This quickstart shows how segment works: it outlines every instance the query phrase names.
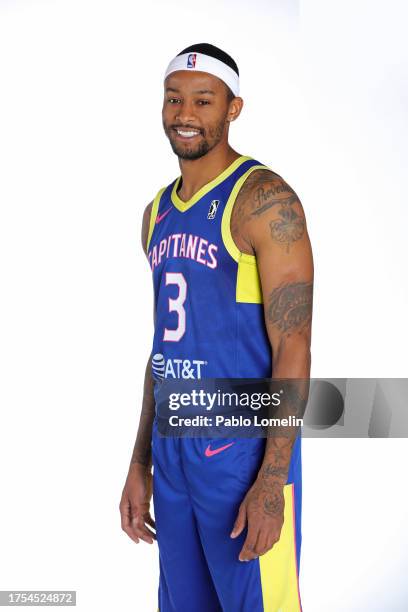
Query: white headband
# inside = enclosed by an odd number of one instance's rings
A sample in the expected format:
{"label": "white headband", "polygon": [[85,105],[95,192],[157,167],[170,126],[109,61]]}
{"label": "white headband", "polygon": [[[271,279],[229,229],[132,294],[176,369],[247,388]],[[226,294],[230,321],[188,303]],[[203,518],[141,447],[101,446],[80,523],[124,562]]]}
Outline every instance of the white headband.
{"label": "white headband", "polygon": [[191,70],[207,72],[217,77],[227,84],[236,97],[239,95],[239,77],[235,71],[223,62],[206,54],[193,52],[194,53],[186,53],[176,56],[169,64],[164,75],[164,79],[171,73],[180,70]]}

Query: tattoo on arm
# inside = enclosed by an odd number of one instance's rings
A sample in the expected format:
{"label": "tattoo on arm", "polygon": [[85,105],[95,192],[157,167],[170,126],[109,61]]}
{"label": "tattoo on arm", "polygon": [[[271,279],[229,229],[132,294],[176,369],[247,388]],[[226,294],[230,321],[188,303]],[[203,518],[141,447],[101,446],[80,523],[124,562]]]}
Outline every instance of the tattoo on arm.
{"label": "tattoo on arm", "polygon": [[265,496],[264,501],[264,510],[266,514],[271,516],[278,515],[282,514],[284,509],[284,499],[282,493],[282,489],[278,482],[273,483],[273,488],[272,492]]}
{"label": "tattoo on arm", "polygon": [[[276,189],[272,187],[266,191],[261,187],[256,190],[254,197],[254,202],[257,207],[250,213],[254,216],[259,216],[267,210],[277,205],[282,204],[289,206],[298,201],[296,194],[291,195],[285,198],[275,198],[272,194],[276,193]],[[286,192],[293,190],[287,186]],[[283,187],[281,192],[282,194]]]}
{"label": "tattoo on arm", "polygon": [[[292,189],[283,181],[265,191],[262,187],[257,189],[254,196],[254,201],[257,206],[251,214],[258,217],[271,208],[275,206],[279,206],[278,217],[269,222],[272,240],[281,245],[286,245],[286,252],[289,253],[290,247],[293,243],[301,239],[304,233],[305,227],[305,218],[297,212],[294,207],[299,201],[297,196]],[[283,194],[288,193],[292,194],[286,197],[276,197],[276,194]]]}
{"label": "tattoo on arm", "polygon": [[284,180],[281,176],[270,170],[258,170],[250,174],[241,188],[234,206],[231,219],[231,231],[233,235],[239,237],[246,242],[251,242],[244,236],[243,231],[248,231],[252,220],[258,219],[269,210],[276,207],[278,215],[269,222],[270,234],[273,241],[284,248],[288,254],[292,245],[304,236],[306,228],[306,223],[301,204],[296,193]]}
{"label": "tattoo on arm", "polygon": [[138,463],[148,467],[151,463],[151,441],[153,424],[155,412],[155,404],[153,386],[153,381],[151,369],[151,358],[149,358],[145,373],[145,377],[142,408],[139,423],[138,432],[131,460],[131,464]]}
{"label": "tattoo on arm", "polygon": [[269,224],[273,241],[282,245],[286,245],[286,253],[289,253],[290,247],[293,243],[301,239],[304,233],[305,227],[305,221],[291,206],[291,202],[286,202],[282,202],[282,206],[278,213],[280,217],[271,221]]}
{"label": "tattoo on arm", "polygon": [[[258,476],[258,480],[261,484],[264,493],[263,506],[265,514],[277,514],[282,511],[283,487],[287,481],[292,450],[299,429],[287,426],[272,426],[268,431],[264,461]],[[277,329],[283,342],[293,333],[308,332],[312,316],[313,282],[293,282],[284,284],[272,290],[266,308],[266,321]],[[282,401],[273,416],[281,419],[286,419],[290,416],[303,417],[307,401],[309,383],[307,379],[290,379],[286,384]]]}
{"label": "tattoo on arm", "polygon": [[262,477],[266,482],[270,477],[281,478],[286,478],[287,474],[287,470],[283,467],[277,463],[270,463],[263,468],[262,473]]}
{"label": "tattoo on arm", "polygon": [[284,333],[288,335],[292,332],[299,331],[310,324],[312,315],[313,287],[311,282],[295,282],[286,284],[273,290],[269,297],[267,313],[267,321]]}

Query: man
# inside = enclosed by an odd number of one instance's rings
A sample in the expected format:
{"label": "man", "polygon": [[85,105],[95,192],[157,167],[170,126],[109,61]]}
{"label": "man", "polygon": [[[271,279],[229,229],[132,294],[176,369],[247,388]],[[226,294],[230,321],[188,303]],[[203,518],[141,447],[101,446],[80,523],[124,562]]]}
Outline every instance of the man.
{"label": "man", "polygon": [[[168,64],[164,82],[163,126],[174,153],[178,156],[181,176],[160,191],[145,210],[141,241],[153,273],[155,300],[155,330],[153,348],[146,368],[143,404],[135,447],[120,505],[123,530],[135,541],[153,542],[157,535],[160,557],[159,612],[296,612],[301,609],[298,582],[300,548],[301,478],[300,436],[225,440],[159,436],[155,414],[155,389],[162,378],[273,378],[308,379],[310,373],[313,261],[303,208],[295,192],[279,175],[252,158],[238,154],[228,143],[229,123],[238,119],[244,102],[239,95],[239,71],[234,59],[218,48],[205,43],[186,48]],[[149,512],[152,483],[152,462],[155,523]]]}

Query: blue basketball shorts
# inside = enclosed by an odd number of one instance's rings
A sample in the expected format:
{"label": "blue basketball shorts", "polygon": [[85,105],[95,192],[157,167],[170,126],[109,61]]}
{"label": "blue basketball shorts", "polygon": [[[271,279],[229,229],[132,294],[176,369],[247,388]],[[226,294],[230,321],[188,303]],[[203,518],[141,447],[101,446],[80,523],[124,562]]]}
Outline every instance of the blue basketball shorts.
{"label": "blue basketball shorts", "polygon": [[175,438],[159,436],[155,420],[152,441],[153,463],[153,500],[160,560],[159,612],[301,612],[298,578],[301,540],[301,498],[300,437],[294,444],[287,483],[284,487],[285,508],[283,525],[279,541],[264,555],[248,562],[239,562],[238,557],[246,536],[246,530],[234,540],[230,537],[242,500],[255,480],[264,456],[265,438],[241,439]]}

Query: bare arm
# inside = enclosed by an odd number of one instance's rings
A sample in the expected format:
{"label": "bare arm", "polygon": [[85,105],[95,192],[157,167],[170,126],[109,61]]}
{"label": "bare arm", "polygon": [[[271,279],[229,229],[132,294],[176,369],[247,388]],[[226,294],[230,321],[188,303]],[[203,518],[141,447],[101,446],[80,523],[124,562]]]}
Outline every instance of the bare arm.
{"label": "bare arm", "polygon": [[[251,194],[253,207],[251,213],[252,220],[247,225],[247,236],[254,249],[256,254],[264,301],[264,310],[266,326],[272,349],[272,378],[308,379],[310,375],[311,357],[310,349],[311,341],[313,282],[313,260],[304,211],[298,197],[291,187],[279,176],[269,171],[262,171],[255,187]],[[292,438],[272,436],[268,441],[264,464],[269,472],[276,472],[276,478],[284,484],[289,466]],[[300,396],[305,391],[298,386]],[[271,460],[276,469],[271,468]],[[281,471],[281,479],[277,478]],[[275,454],[274,449],[280,450]]]}
{"label": "bare arm", "polygon": [[[231,225],[234,230],[240,237],[242,250],[256,255],[263,296],[266,327],[272,350],[272,378],[302,379],[307,382],[310,375],[311,355],[310,351],[312,314],[313,276],[313,257],[303,208],[295,192],[279,175],[267,170],[262,170],[250,176],[236,205],[237,209]],[[287,431],[281,436],[274,433],[268,438],[263,463],[256,482],[245,499],[232,534],[239,535],[248,520],[248,535],[239,559],[244,560],[255,558],[270,549],[279,538],[283,520],[284,501],[283,488],[287,480],[293,444],[297,434],[294,430],[290,436]],[[291,388],[293,392],[290,404],[283,402],[280,410],[282,414],[296,412],[300,417],[307,399],[308,385],[295,380]]]}
{"label": "bare arm", "polygon": [[[150,528],[156,526],[150,514],[150,502],[152,491],[152,477],[151,468],[152,464],[151,451],[151,437],[155,411],[153,387],[153,380],[151,370],[151,356],[149,356],[145,372],[142,406],[136,440],[126,481],[122,494],[120,506],[122,529],[137,543],[142,540],[151,544],[155,538],[155,534]],[[142,247],[147,257],[147,243],[152,203],[149,203],[144,212],[142,226]]]}
{"label": "bare arm", "polygon": [[[151,367],[151,355],[149,357],[145,371],[142,407],[136,440],[131,459],[131,465],[136,464],[146,467],[150,467],[151,463],[151,436],[155,410],[153,388],[153,381]],[[147,258],[147,244],[152,202],[145,208],[143,217],[141,237],[142,247]]]}
{"label": "bare arm", "polygon": [[151,466],[151,436],[155,410],[153,388],[153,380],[151,370],[151,357],[149,357],[145,372],[143,396],[142,406],[136,440],[133,451],[131,461],[131,466],[135,464],[148,468]]}

